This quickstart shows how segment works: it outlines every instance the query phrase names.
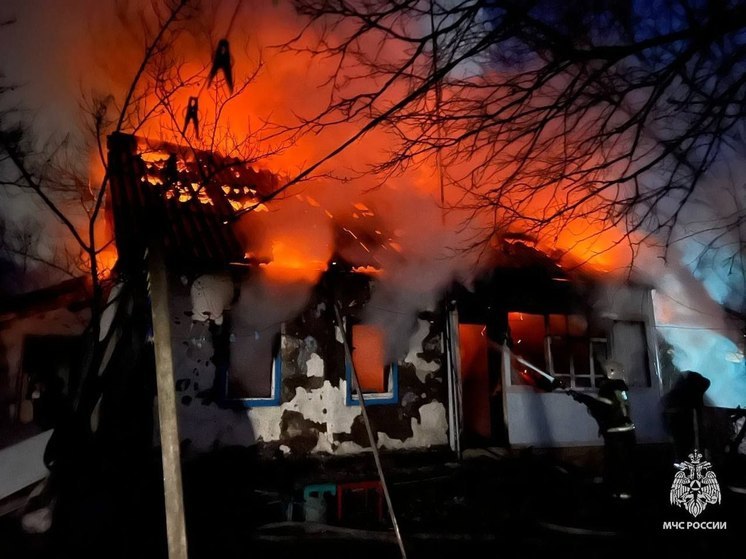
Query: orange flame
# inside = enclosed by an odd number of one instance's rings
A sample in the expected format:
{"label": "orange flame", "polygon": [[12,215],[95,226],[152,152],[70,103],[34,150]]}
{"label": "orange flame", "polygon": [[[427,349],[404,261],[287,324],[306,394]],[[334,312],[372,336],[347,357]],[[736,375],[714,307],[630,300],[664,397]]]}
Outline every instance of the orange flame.
{"label": "orange flame", "polygon": [[316,283],[321,275],[327,269],[330,251],[326,250],[326,259],[321,254],[317,246],[304,246],[303,239],[279,238],[272,241],[272,262],[259,264],[266,275],[272,280],[283,282],[297,282]]}
{"label": "orange flame", "polygon": [[[293,124],[297,114],[311,115],[323,110],[328,100],[328,77],[336,67],[334,60],[311,59],[299,51],[288,57],[279,51],[267,51],[258,57],[262,45],[282,43],[277,37],[294,37],[304,22],[297,18],[289,4],[258,8],[253,14],[251,41],[245,49],[235,51],[234,72],[237,84],[256,70],[260,57],[268,71],[261,71],[243,93],[224,106],[217,102],[225,99],[224,85],[219,79],[215,89],[200,90],[197,85],[176,91],[169,99],[179,122],[174,123],[168,111],[146,123],[138,132],[144,136],[185,144],[179,129],[190,96],[200,94],[201,141],[188,130],[187,137],[197,147],[229,152],[229,140],[251,137],[261,122],[270,121],[285,125]],[[320,180],[310,180],[290,191],[335,224],[352,224],[346,231],[366,255],[381,249],[406,256],[414,251],[411,232],[441,227],[445,220],[438,210],[425,212],[422,204],[406,194],[415,192],[424,199],[440,199],[438,175],[434,160],[419,160],[401,177],[387,177],[386,190],[370,194],[372,185],[380,184],[380,176],[369,179],[351,179],[331,189]],[[599,215],[599,220],[579,219],[539,240],[536,247],[549,254],[561,252],[563,264],[582,267],[601,274],[622,268],[630,258],[618,244],[623,232],[608,230]],[[320,236],[314,241],[308,238],[309,231],[295,225],[288,218],[285,230],[273,231],[264,248],[271,244],[272,262],[261,266],[265,273],[278,281],[315,281],[326,268],[332,250]],[[348,137],[360,124],[348,122],[293,141],[289,148],[271,154],[259,161],[262,166],[291,176],[322,158]],[[377,129],[318,171],[318,176],[345,174],[337,170],[362,168],[391,151],[391,138],[382,130]],[[239,211],[251,208],[265,217],[280,206],[274,202],[265,207],[247,182],[239,194],[231,186],[221,186],[234,210]],[[184,46],[184,74],[197,73],[201,63],[209,60],[209,53],[188,41]],[[204,191],[177,184],[164,194],[181,202],[191,201],[194,189],[201,204],[213,204]],[[554,201],[538,197],[520,209],[527,214],[540,217]],[[169,154],[155,150],[141,153],[143,160],[158,170],[165,166]],[[462,191],[455,188],[446,192],[446,205],[459,199]],[[370,274],[380,273],[365,262],[352,262],[363,265],[355,270]],[[148,174],[142,181],[160,187],[163,181]],[[221,130],[210,129],[217,113],[222,114]],[[257,150],[272,152],[273,145],[259,143]],[[466,167],[452,170],[454,175],[468,176]],[[399,226],[409,235],[389,234]],[[250,24],[239,17],[236,29]],[[244,250],[262,251],[248,243]],[[212,132],[216,132],[214,145],[209,142]],[[418,250],[429,250],[436,256],[438,247]],[[384,224],[371,222],[373,217],[380,218]],[[154,98],[145,100],[149,106],[157,102]],[[368,241],[357,234],[370,233]],[[246,221],[261,217],[248,214]],[[236,169],[235,175],[238,180],[243,171]],[[473,231],[465,231],[466,238],[471,238]],[[459,220],[457,215],[449,220],[453,223]]]}
{"label": "orange flame", "polygon": [[97,255],[97,261],[99,280],[105,280],[110,278],[113,269],[118,260],[118,254],[114,243],[111,243],[102,251]]}
{"label": "orange flame", "polygon": [[591,221],[578,219],[570,223],[560,232],[554,246],[562,252],[563,256],[560,262],[567,267],[579,267],[598,275],[616,275],[622,273],[632,260],[632,253],[628,242],[623,242],[627,236],[624,232],[598,220]]}
{"label": "orange flame", "polygon": [[371,276],[376,276],[381,274],[382,270],[378,268],[371,266],[360,266],[354,267],[352,269],[353,272]]}

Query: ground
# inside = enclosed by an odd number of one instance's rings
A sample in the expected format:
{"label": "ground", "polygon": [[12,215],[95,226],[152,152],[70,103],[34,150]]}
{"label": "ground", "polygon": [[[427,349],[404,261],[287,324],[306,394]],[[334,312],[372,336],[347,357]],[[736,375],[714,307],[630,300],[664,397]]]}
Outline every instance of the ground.
{"label": "ground", "polygon": [[[601,457],[599,449],[581,449],[560,453],[531,450],[480,449],[467,451],[461,461],[448,452],[394,453],[383,456],[392,498],[409,557],[447,557],[484,552],[498,557],[630,557],[655,550],[676,557],[718,557],[741,538],[746,524],[746,495],[738,489],[741,483],[731,471],[718,471],[723,492],[721,505],[710,505],[696,521],[727,522],[726,530],[663,530],[663,521],[695,521],[687,512],[668,504],[673,472],[670,449],[664,446],[638,447],[635,496],[628,502],[616,503],[607,497],[599,477]],[[372,455],[307,462],[278,457],[274,461],[257,463],[252,453],[244,449],[225,449],[184,465],[190,557],[296,557],[300,555],[342,557],[398,557],[398,548],[387,521],[377,522],[376,515],[347,510],[342,521],[336,519],[336,501],[328,503],[327,523],[303,523],[302,489],[307,483],[341,482],[376,478]],[[0,525],[0,545],[7,550],[1,557],[67,557],[58,542],[87,541],[74,550],[76,558],[89,553],[98,557],[164,557],[157,491],[153,491],[136,514],[125,507],[110,519],[123,525],[114,530],[106,519],[112,505],[99,502],[112,494],[102,490],[99,495],[87,493],[86,506],[68,507],[77,520],[66,519],[66,538],[53,534],[32,537],[19,531],[16,519],[5,517]]]}

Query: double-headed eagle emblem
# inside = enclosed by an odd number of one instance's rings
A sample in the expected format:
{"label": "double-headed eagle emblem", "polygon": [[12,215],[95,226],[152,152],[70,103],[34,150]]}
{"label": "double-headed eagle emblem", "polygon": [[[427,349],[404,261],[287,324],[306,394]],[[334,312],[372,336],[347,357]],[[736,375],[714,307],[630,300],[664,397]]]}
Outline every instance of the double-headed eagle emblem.
{"label": "double-headed eagle emblem", "polygon": [[670,492],[670,501],[672,505],[683,507],[695,518],[702,513],[708,504],[720,503],[721,499],[720,488],[715,473],[711,470],[712,464],[706,460],[702,462],[702,455],[695,449],[689,456],[690,461],[685,461],[673,465],[679,470],[675,475]]}

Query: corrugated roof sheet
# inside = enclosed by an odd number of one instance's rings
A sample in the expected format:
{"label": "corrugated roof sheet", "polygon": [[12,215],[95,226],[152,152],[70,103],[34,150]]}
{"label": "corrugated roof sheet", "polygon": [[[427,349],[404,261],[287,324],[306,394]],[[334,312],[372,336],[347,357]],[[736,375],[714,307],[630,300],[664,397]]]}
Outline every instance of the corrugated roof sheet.
{"label": "corrugated roof sheet", "polygon": [[257,171],[235,159],[171,144],[149,142],[130,135],[116,134],[109,137],[110,207],[114,220],[115,237],[121,266],[139,265],[146,247],[153,241],[161,242],[170,263],[208,267],[220,267],[229,262],[244,261],[244,251],[234,229],[233,220],[235,211],[259,202],[262,196],[277,188],[277,177],[267,171]]}

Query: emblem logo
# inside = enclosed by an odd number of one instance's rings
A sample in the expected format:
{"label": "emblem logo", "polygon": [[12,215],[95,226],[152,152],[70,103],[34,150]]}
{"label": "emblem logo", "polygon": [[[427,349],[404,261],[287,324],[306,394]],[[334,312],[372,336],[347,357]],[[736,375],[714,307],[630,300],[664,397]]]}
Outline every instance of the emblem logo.
{"label": "emblem logo", "polygon": [[715,474],[712,470],[712,463],[702,460],[702,455],[695,449],[693,453],[689,455],[689,460],[673,465],[679,470],[674,477],[670,492],[670,504],[685,508],[694,518],[702,513],[708,504],[719,504],[721,500],[720,488]]}

